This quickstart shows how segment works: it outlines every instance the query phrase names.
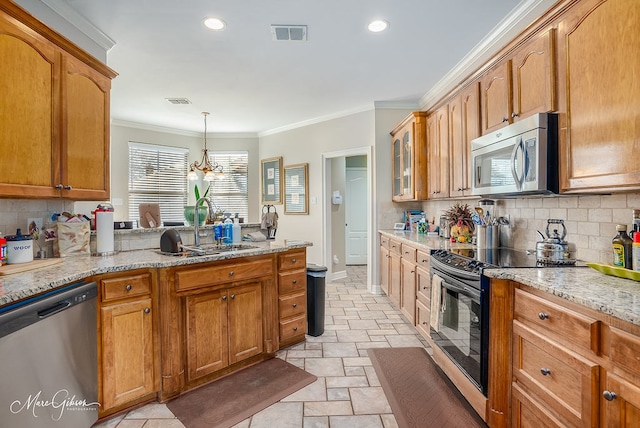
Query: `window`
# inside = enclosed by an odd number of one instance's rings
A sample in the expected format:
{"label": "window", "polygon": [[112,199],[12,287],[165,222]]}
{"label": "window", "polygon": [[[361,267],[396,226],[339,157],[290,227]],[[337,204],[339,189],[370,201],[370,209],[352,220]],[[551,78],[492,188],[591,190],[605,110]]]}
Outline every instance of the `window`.
{"label": "window", "polygon": [[223,212],[233,214],[238,213],[238,217],[243,217],[248,222],[248,152],[217,152],[209,152],[211,163],[215,162],[223,167],[224,177],[213,181],[210,190],[209,196],[211,201],[220,208]]}
{"label": "window", "polygon": [[186,176],[188,169],[188,149],[129,142],[129,220],[135,220],[139,218],[138,206],[142,203],[156,203],[160,205],[161,216],[163,221],[184,221],[184,206],[187,205],[188,191]]}

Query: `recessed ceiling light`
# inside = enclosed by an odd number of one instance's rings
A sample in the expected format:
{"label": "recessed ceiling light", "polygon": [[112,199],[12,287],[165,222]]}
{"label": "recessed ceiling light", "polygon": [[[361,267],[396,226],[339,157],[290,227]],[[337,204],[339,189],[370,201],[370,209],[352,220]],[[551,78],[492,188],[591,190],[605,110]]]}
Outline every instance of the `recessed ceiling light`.
{"label": "recessed ceiling light", "polygon": [[208,18],[204,20],[204,25],[210,29],[215,30],[222,30],[224,29],[226,25],[224,21],[218,18]]}
{"label": "recessed ceiling light", "polygon": [[387,29],[389,25],[388,21],[382,20],[376,20],[371,22],[368,26],[369,31],[374,32],[381,32]]}

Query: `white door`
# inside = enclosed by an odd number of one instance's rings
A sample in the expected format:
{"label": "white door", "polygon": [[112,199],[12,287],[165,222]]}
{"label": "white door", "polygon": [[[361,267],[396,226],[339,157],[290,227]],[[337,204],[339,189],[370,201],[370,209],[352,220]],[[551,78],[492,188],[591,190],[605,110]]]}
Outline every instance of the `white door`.
{"label": "white door", "polygon": [[346,228],[345,227],[346,239],[346,265],[367,265],[367,172],[366,168],[347,168],[346,173],[345,206]]}

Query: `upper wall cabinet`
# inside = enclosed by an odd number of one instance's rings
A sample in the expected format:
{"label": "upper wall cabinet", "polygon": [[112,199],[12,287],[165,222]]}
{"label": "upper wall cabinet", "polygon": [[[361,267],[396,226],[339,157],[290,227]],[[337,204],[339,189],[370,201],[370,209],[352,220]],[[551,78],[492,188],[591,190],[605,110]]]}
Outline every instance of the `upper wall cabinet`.
{"label": "upper wall cabinet", "polygon": [[426,132],[426,112],[413,112],[391,131],[392,149],[392,175],[393,179],[392,188],[392,201],[411,201],[427,199],[427,188],[426,177],[427,173]]}
{"label": "upper wall cabinet", "polygon": [[640,2],[636,0],[584,0],[566,14],[558,26],[558,36],[559,75],[565,77],[559,80],[559,98],[560,110],[567,113],[560,116],[560,178],[561,192],[628,190],[640,189],[640,164],[637,160],[640,143],[640,79],[637,74],[640,69]]}
{"label": "upper wall cabinet", "polygon": [[445,105],[437,109],[435,113],[430,116],[427,125],[429,166],[428,167],[428,183],[429,199],[440,199],[449,197],[449,172],[450,168],[449,161],[449,105]]}
{"label": "upper wall cabinet", "polygon": [[485,72],[481,82],[482,108],[482,133],[485,134],[500,128],[521,118],[525,118],[535,113],[556,110],[555,59],[554,42],[556,33],[551,29],[537,35],[517,49],[511,58],[502,61]]}
{"label": "upper wall cabinet", "polygon": [[459,96],[455,97],[449,104],[449,122],[450,158],[450,178],[449,197],[455,197],[470,196],[472,178],[470,160],[471,140],[480,136],[479,86],[479,82],[475,82],[462,90]]}
{"label": "upper wall cabinet", "polygon": [[0,158],[0,197],[58,197],[100,200],[109,199],[109,95],[111,80],[117,74],[45,26],[12,2],[1,2],[0,7],[0,86],[2,93],[0,100],[0,148],[3,154]]}

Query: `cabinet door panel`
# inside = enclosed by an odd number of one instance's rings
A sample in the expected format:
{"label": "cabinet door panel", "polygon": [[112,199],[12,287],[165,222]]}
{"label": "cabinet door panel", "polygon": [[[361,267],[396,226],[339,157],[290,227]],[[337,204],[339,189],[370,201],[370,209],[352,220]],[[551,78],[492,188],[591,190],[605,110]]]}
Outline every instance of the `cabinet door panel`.
{"label": "cabinet door panel", "polygon": [[[56,52],[52,47],[39,38],[28,35],[5,19],[5,15],[0,12],[0,119],[0,148],[2,155],[0,162],[0,194],[4,196],[43,196],[56,197],[60,194],[55,188],[54,177],[59,168],[58,150],[59,138],[55,124],[59,113],[56,105],[59,95],[58,74],[59,68],[55,62]],[[18,160],[27,160],[38,168],[25,168],[24,163]]]}
{"label": "cabinet door panel", "polygon": [[108,409],[126,403],[153,392],[154,388],[153,339],[152,314],[144,310],[151,308],[151,298],[132,302],[101,307],[102,329],[103,409]]}
{"label": "cabinet door panel", "polygon": [[428,182],[429,198],[434,199],[447,198],[449,195],[449,106],[445,105],[439,109],[434,113],[435,119],[432,131],[431,129],[433,139],[428,142],[429,154]]}
{"label": "cabinet door panel", "polygon": [[226,290],[220,290],[204,294],[186,297],[186,324],[187,370],[188,382],[221,369],[229,365],[228,330],[227,316],[228,298]]}
{"label": "cabinet door panel", "polygon": [[640,427],[640,388],[621,378],[606,372],[601,393],[609,392],[608,397],[611,397],[611,393],[616,394],[612,400],[602,399],[603,407],[602,422],[601,426],[627,428],[635,427],[636,428]]}
{"label": "cabinet door panel", "polygon": [[228,295],[229,303],[228,308],[229,312],[228,316],[229,322],[229,363],[231,364],[261,353],[263,349],[262,314],[262,290],[260,282],[247,285],[235,287],[228,289]]}
{"label": "cabinet door panel", "polygon": [[390,256],[389,261],[390,261],[389,274],[388,292],[387,294],[392,303],[393,303],[398,307],[400,303],[401,272],[401,259],[400,255],[390,252]]}
{"label": "cabinet door panel", "polygon": [[511,121],[512,104],[511,69],[511,61],[507,61],[489,70],[482,79],[481,86],[482,108],[482,129],[483,135],[487,133],[502,127]]}
{"label": "cabinet door panel", "polygon": [[401,304],[400,309],[407,317],[412,324],[414,323],[416,298],[416,267],[415,262],[401,258],[402,271],[401,280],[402,282],[400,302]]}

